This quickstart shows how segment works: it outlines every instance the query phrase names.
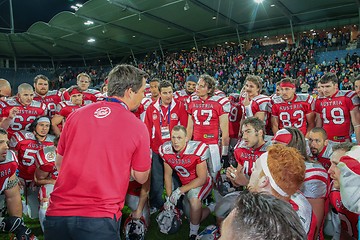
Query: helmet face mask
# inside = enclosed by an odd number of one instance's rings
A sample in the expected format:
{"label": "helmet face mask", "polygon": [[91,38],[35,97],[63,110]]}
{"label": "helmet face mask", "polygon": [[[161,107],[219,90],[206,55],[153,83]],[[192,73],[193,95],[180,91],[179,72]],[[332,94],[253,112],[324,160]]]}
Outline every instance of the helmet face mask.
{"label": "helmet face mask", "polygon": [[161,211],[157,217],[156,218],[160,231],[161,232],[165,234],[173,234],[179,231],[180,228],[182,223],[180,211],[176,208],[172,209],[166,210]]}
{"label": "helmet face mask", "polygon": [[125,239],[128,240],[144,240],[145,234],[147,229],[146,228],[145,222],[141,219],[132,219],[130,216],[126,219],[124,227]]}

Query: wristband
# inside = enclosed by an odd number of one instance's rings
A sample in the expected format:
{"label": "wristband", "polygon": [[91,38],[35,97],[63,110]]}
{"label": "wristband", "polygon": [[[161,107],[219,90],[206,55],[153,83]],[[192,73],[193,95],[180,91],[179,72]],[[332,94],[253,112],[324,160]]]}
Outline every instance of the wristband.
{"label": "wristband", "polygon": [[228,154],[228,152],[229,146],[222,146],[222,156],[227,156]]}

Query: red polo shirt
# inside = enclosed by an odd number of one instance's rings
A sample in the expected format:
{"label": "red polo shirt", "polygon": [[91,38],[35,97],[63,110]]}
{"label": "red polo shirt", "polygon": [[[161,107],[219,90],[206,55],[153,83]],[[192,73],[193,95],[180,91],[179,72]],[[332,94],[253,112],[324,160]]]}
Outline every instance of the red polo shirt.
{"label": "red polo shirt", "polygon": [[144,123],[124,106],[117,102],[101,101],[84,107],[69,115],[58,145],[58,154],[62,155],[63,159],[58,178],[51,196],[50,205],[47,211],[47,216],[72,216],[95,217],[106,217],[113,218],[115,214],[118,220],[121,215],[121,209],[123,208],[130,177],[130,168],[142,172],[149,170],[151,166],[149,135]]}

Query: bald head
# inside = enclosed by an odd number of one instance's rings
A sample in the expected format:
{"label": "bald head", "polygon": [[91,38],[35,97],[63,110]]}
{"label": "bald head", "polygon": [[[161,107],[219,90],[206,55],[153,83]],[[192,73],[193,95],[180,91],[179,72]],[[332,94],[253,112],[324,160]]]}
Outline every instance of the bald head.
{"label": "bald head", "polygon": [[0,79],[0,98],[2,99],[6,97],[10,97],[11,95],[11,86],[9,82],[5,79]]}

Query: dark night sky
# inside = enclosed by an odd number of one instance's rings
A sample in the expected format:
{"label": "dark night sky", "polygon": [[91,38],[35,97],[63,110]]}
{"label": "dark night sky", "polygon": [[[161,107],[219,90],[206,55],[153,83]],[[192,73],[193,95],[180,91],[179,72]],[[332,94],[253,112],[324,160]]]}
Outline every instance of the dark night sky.
{"label": "dark night sky", "polygon": [[[74,12],[74,10],[70,8],[71,5],[75,5],[77,3],[83,3],[87,0],[12,0],[13,4],[14,22],[15,29],[15,33],[21,32],[25,32],[32,24],[38,21],[50,22],[48,21],[57,14],[62,11],[69,11]],[[0,0],[0,28],[6,28],[10,29],[10,13],[9,0]],[[10,33],[10,30],[6,30],[0,29],[0,32],[6,33]]]}

